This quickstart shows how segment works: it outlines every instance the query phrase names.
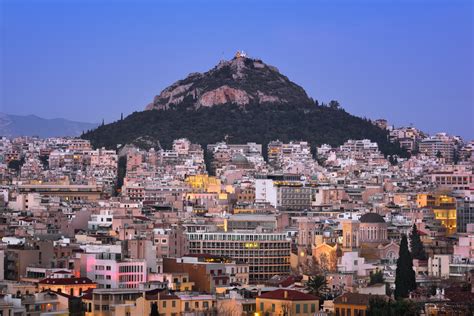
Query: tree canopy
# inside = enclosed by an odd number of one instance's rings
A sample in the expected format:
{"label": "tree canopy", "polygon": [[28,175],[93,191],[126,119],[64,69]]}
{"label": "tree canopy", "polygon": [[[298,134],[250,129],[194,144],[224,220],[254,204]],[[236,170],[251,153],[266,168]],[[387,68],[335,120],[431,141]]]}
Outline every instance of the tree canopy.
{"label": "tree canopy", "polygon": [[383,272],[382,270],[379,270],[375,272],[370,274],[370,278],[369,285],[380,284],[380,283],[384,283],[385,281],[384,277]]}
{"label": "tree canopy", "polygon": [[425,251],[424,246],[420,238],[420,235],[418,230],[416,224],[413,224],[412,230],[410,234],[410,246],[411,252],[413,259],[423,260],[427,260],[427,256]]}
{"label": "tree canopy", "polygon": [[378,143],[380,150],[386,155],[407,156],[407,152],[400,148],[399,144],[391,143],[388,139],[388,132],[374,125],[370,121],[351,115],[343,110],[338,110],[327,107],[312,105],[297,106],[286,104],[250,105],[243,107],[239,107],[233,104],[228,104],[193,110],[186,106],[163,110],[153,110],[134,113],[123,119],[110,124],[103,125],[92,131],[85,133],[80,137],[91,140],[94,147],[103,147],[116,149],[118,144],[133,144],[146,149],[152,147],[157,148],[159,143],[165,148],[170,148],[174,139],[187,138],[193,142],[204,146],[221,141],[227,134],[229,143],[238,143],[255,142],[261,144],[266,148],[269,142],[278,139],[283,142],[296,141],[309,141],[314,154],[317,146],[325,143],[334,146],[340,145],[349,139],[368,139]]}
{"label": "tree canopy", "polygon": [[369,316],[397,316],[401,315],[408,316],[415,316],[420,314],[418,308],[412,301],[406,300],[387,300],[380,297],[375,297],[370,300],[366,315]]}
{"label": "tree canopy", "polygon": [[327,283],[325,276],[321,275],[316,275],[311,277],[310,277],[308,281],[306,283],[306,289],[312,294],[319,297],[323,295],[322,291],[326,289]]}
{"label": "tree canopy", "polygon": [[395,290],[394,294],[396,299],[404,298],[408,297],[410,292],[416,289],[416,279],[415,272],[413,269],[413,261],[412,256],[408,248],[407,236],[403,235],[401,240],[399,253],[399,257],[397,261],[396,275],[395,282]]}

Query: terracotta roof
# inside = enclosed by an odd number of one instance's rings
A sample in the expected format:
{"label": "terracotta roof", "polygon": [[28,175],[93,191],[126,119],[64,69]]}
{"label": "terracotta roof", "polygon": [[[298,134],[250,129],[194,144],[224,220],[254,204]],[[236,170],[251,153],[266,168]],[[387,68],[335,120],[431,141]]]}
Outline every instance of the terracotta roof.
{"label": "terracotta roof", "polygon": [[83,292],[82,299],[88,300],[92,300],[93,296],[93,289],[91,288]]}
{"label": "terracotta roof", "polygon": [[70,271],[64,270],[59,270],[61,271],[56,271],[52,273],[54,274],[74,274]]}
{"label": "terracotta roof", "polygon": [[147,300],[153,300],[158,298],[158,294],[165,291],[165,289],[160,289],[159,288],[155,289],[149,290],[145,292],[145,296]]}
{"label": "terracotta roof", "polygon": [[39,280],[39,284],[45,284],[64,285],[87,284],[96,284],[92,280],[86,277],[80,277],[78,278],[47,278],[40,281]]}
{"label": "terracotta roof", "polygon": [[381,295],[362,294],[360,293],[346,293],[340,296],[339,296],[334,299],[334,304],[340,304],[359,305],[363,305],[368,306],[369,304],[370,299],[377,298],[377,297],[385,299],[388,297]]}
{"label": "terracotta roof", "polygon": [[177,296],[173,294],[162,294],[164,295],[160,295],[160,300],[178,300],[181,299]]}
{"label": "terracotta roof", "polygon": [[134,218],[142,221],[150,221],[150,218],[143,216],[134,216]]}
{"label": "terracotta roof", "polygon": [[262,294],[256,298],[283,300],[295,301],[306,300],[319,300],[319,298],[313,295],[304,293],[299,291],[293,290],[277,289],[279,290],[272,291]]}
{"label": "terracotta roof", "polygon": [[271,285],[278,287],[284,287],[284,288],[288,287],[296,282],[301,281],[303,277],[299,276],[295,276],[289,275],[291,276],[284,276],[276,275],[266,282],[264,284]]}
{"label": "terracotta roof", "polygon": [[65,293],[49,290],[46,290],[42,292],[47,293],[49,293],[58,295],[68,298],[68,299],[73,298],[76,296],[69,295]]}

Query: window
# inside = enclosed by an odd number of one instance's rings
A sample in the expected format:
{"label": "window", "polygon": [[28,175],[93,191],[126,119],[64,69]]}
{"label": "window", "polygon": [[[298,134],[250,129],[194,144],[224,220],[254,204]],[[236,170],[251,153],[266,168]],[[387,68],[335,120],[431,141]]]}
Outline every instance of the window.
{"label": "window", "polygon": [[199,302],[195,302],[195,308],[199,308]]}
{"label": "window", "polygon": [[303,313],[308,313],[308,306],[309,305],[305,304],[303,306]]}
{"label": "window", "polygon": [[111,270],[111,266],[106,266],[106,270],[109,271]]}
{"label": "window", "polygon": [[163,308],[166,308],[167,304],[166,300],[165,302],[164,300],[162,304]]}
{"label": "window", "polygon": [[275,304],[272,304],[271,308],[272,312],[275,312]]}
{"label": "window", "polygon": [[260,311],[263,312],[264,310],[264,304],[262,301],[260,304]]}
{"label": "window", "polygon": [[175,308],[176,306],[176,301],[173,300],[172,303],[172,307]]}
{"label": "window", "polygon": [[315,304],[311,304],[311,313],[315,313],[316,311]]}
{"label": "window", "polygon": [[296,304],[296,312],[298,315],[301,311],[300,310],[300,304]]}

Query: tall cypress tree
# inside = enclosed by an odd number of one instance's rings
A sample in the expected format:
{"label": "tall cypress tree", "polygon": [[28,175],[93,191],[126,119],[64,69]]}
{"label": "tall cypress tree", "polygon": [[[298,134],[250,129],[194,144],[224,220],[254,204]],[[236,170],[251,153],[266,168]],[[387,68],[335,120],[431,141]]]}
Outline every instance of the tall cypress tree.
{"label": "tall cypress tree", "polygon": [[403,298],[407,298],[410,292],[416,289],[416,277],[413,267],[412,257],[408,247],[407,235],[403,235],[401,240],[399,253],[399,257],[397,261],[396,275],[395,282],[395,299]]}
{"label": "tall cypress tree", "polygon": [[158,307],[157,303],[155,302],[151,305],[151,309],[150,316],[159,316]]}
{"label": "tall cypress tree", "polygon": [[413,259],[424,260],[428,259],[427,258],[423,243],[421,241],[419,233],[416,224],[413,224],[412,231],[410,234],[410,244],[411,252]]}

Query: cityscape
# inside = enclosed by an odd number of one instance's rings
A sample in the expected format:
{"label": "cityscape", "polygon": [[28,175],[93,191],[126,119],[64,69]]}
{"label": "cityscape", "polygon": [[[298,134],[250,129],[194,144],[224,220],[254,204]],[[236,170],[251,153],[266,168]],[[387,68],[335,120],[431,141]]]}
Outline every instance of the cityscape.
{"label": "cityscape", "polygon": [[[404,112],[405,124],[399,124],[398,107],[386,111],[384,116],[354,114],[348,102],[317,97],[292,80],[301,80],[295,71],[286,76],[288,64],[280,69],[248,51],[238,49],[219,57],[208,71],[194,72],[202,67],[197,57],[182,78],[161,72],[169,82],[147,103],[123,113],[119,108],[104,106],[104,112],[83,109],[100,123],[86,123],[84,117],[71,114],[68,119],[43,119],[50,108],[35,104],[17,110],[5,101],[15,99],[12,90],[4,88],[0,120],[0,316],[273,316],[474,315],[474,132],[472,85],[466,111],[450,104],[454,119],[445,118],[446,126],[428,123],[434,114],[413,106],[412,113]],[[75,5],[99,8],[99,1],[77,1]],[[178,52],[169,67],[187,62]],[[3,81],[14,80],[12,73],[5,70]],[[133,93],[117,86],[113,94]],[[351,90],[349,85],[340,85],[339,90]],[[130,11],[134,4],[124,1]],[[14,12],[4,3],[5,12]]]}

